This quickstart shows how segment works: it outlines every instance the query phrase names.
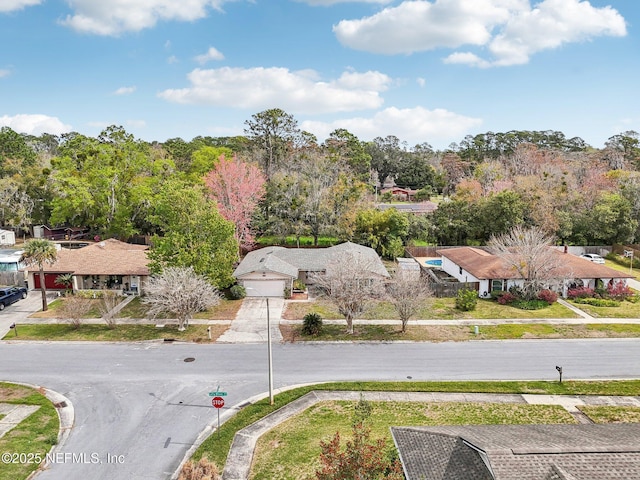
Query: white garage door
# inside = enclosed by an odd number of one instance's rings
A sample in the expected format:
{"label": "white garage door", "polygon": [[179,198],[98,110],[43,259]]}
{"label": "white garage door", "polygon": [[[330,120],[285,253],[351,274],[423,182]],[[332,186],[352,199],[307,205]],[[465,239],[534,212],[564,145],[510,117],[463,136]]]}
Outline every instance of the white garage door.
{"label": "white garage door", "polygon": [[269,279],[271,280],[245,280],[243,284],[246,290],[246,295],[249,297],[284,297],[285,280]]}

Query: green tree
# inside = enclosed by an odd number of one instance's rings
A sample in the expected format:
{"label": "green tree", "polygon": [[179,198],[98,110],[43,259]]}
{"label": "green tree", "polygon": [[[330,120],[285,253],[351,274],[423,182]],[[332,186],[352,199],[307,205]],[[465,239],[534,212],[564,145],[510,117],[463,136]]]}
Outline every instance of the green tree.
{"label": "green tree", "polygon": [[371,160],[370,154],[366,152],[365,144],[359,140],[356,136],[345,129],[335,129],[324,142],[324,147],[328,151],[329,157],[336,162],[346,164],[354,175],[360,180],[364,182],[368,182],[370,178]]}
{"label": "green tree", "polygon": [[149,266],[152,273],[159,274],[167,267],[193,267],[196,274],[204,276],[211,283],[220,289],[230,286],[234,281],[232,276],[233,266],[238,258],[238,245],[234,237],[234,224],[223,218],[217,210],[215,201],[209,198],[203,188],[178,181],[174,181],[165,185],[153,200],[152,213],[149,219],[157,228],[159,233],[153,237],[153,247],[149,253],[150,262]]}
{"label": "green tree", "polygon": [[435,174],[435,170],[430,164],[428,158],[413,152],[409,152],[401,158],[399,163],[395,183],[399,186],[414,189],[419,189],[434,183]]}
{"label": "green tree", "polygon": [[277,167],[288,157],[292,149],[301,137],[301,133],[296,119],[279,108],[273,108],[253,115],[251,119],[245,122],[246,126],[245,133],[256,149],[259,155],[259,162],[262,166],[267,180],[269,180]]}
{"label": "green tree", "polygon": [[392,259],[402,255],[403,251],[403,240],[407,237],[408,233],[409,222],[406,215],[392,208],[383,211],[373,208],[371,209],[361,210],[356,216],[354,237],[358,243],[369,246],[375,250],[381,257]]}
{"label": "green tree", "polygon": [[602,193],[591,210],[583,211],[575,226],[574,235],[585,239],[588,244],[599,244],[610,245],[616,243],[633,243],[635,233],[638,226],[638,220],[632,216],[632,207],[629,201],[619,193]]}
{"label": "green tree", "polygon": [[57,259],[57,250],[54,243],[45,239],[32,239],[24,245],[23,252],[19,260],[27,265],[37,265],[39,270],[39,276],[42,299],[42,310],[46,311],[48,308],[46,296],[46,290],[44,268],[45,264],[53,264]]}
{"label": "green tree", "polygon": [[56,195],[52,201],[51,223],[56,224],[70,224],[90,227],[96,233],[124,238],[136,233],[151,233],[144,230],[149,227],[146,221],[149,209],[149,200],[153,192],[161,189],[161,185],[175,170],[173,162],[151,150],[148,144],[136,140],[122,128],[112,126],[103,131],[97,139],[75,134],[65,139],[60,148],[60,156],[51,161],[55,170],[52,177]]}
{"label": "green tree", "polygon": [[371,142],[367,143],[366,148],[367,152],[371,157],[371,167],[376,170],[380,187],[382,188],[387,177],[394,177],[398,171],[401,162],[406,154],[406,150],[401,147],[399,139],[392,134],[384,138],[378,136]]}

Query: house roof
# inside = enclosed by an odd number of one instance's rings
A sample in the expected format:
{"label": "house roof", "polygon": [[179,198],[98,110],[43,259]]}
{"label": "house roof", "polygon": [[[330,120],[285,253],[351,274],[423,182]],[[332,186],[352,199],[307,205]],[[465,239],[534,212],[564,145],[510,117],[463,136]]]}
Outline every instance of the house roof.
{"label": "house roof", "polygon": [[379,203],[377,206],[378,209],[383,211],[392,208],[394,208],[402,212],[408,212],[416,214],[430,213],[437,210],[438,206],[436,203],[429,201],[423,201],[425,202],[413,203],[404,203],[406,204],[394,203],[389,204],[387,203]]}
{"label": "house roof", "polygon": [[[503,261],[500,257],[496,256],[484,249],[471,247],[460,247],[447,249],[437,250],[437,253],[451,261],[479,279],[508,279],[519,278],[517,272]],[[606,266],[594,263],[576,256],[553,249],[558,258],[558,278],[634,278],[630,275],[616,270]]]}
{"label": "house roof", "polygon": [[[45,264],[44,271],[55,273],[63,272],[78,275],[149,275],[149,270],[147,266],[149,262],[146,252],[149,246],[129,244],[113,239],[109,239],[78,249],[62,249],[58,251],[57,261],[51,265]],[[38,271],[38,266],[30,266],[27,271]]]}
{"label": "house roof", "polygon": [[298,277],[299,271],[316,272],[323,272],[333,257],[342,252],[359,253],[366,256],[372,260],[372,272],[388,278],[388,273],[375,251],[371,248],[349,242],[346,242],[335,246],[315,249],[307,248],[287,248],[276,246],[267,247],[249,252],[238,266],[234,272],[234,276],[238,277],[255,272],[274,272],[294,278]]}
{"label": "house roof", "polygon": [[640,479],[640,424],[608,424],[604,425],[503,425],[416,427],[392,427],[392,433],[408,480],[427,478],[434,480],[588,480],[596,479],[605,480]]}

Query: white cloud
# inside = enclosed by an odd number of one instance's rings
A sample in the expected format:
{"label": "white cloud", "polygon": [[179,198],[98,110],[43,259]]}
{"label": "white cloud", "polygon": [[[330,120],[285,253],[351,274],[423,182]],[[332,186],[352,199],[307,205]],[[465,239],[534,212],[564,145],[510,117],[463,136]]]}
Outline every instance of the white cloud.
{"label": "white cloud", "polygon": [[142,120],[140,120],[130,119],[126,121],[126,125],[133,128],[143,128],[147,125],[146,121]]}
{"label": "white cloud", "polygon": [[167,62],[168,64],[172,64],[179,63],[179,58],[174,55],[171,56],[167,58]]}
{"label": "white cloud", "polygon": [[364,3],[371,3],[384,4],[389,3],[393,0],[295,0],[301,3],[305,3],[312,6],[329,6],[340,3],[357,3],[355,2]]}
{"label": "white cloud", "polygon": [[41,3],[41,0],[0,0],[0,12],[5,13],[14,11],[22,9],[26,7],[37,5]]}
{"label": "white cloud", "polygon": [[426,85],[426,79],[422,78],[423,77],[419,77],[416,79],[416,83],[421,87],[425,87]]}
{"label": "white cloud", "polygon": [[356,20],[343,20],[333,27],[339,41],[344,45],[355,49],[385,54],[406,54],[440,48],[456,49],[465,45],[487,49],[494,57],[488,60],[470,52],[455,52],[444,59],[448,63],[461,63],[479,67],[511,65],[527,63],[531,55],[539,51],[558,47],[566,43],[584,41],[599,36],[626,36],[625,20],[617,11],[609,6],[598,8],[583,0],[542,0],[532,8],[529,0],[447,0],[416,0],[403,2],[397,6],[387,8],[371,16]]}
{"label": "white cloud", "polygon": [[228,0],[184,0],[177,2],[173,0],[69,0],[67,2],[74,11],[73,15],[68,15],[61,23],[80,32],[112,36],[131,31],[138,31],[155,26],[158,21],[193,21],[206,17],[210,8],[220,10],[222,5]]}
{"label": "white cloud", "polygon": [[463,116],[443,109],[430,110],[420,107],[402,109],[391,107],[380,111],[370,118],[360,117],[338,120],[329,123],[313,121],[307,121],[301,122],[301,128],[314,134],[319,138],[327,138],[331,132],[338,128],[345,128],[362,140],[367,141],[379,136],[395,135],[402,141],[406,141],[411,145],[421,143],[426,141],[434,145],[439,144],[445,146],[467,134],[472,128],[477,127],[482,123],[481,119]]}
{"label": "white cloud", "polygon": [[7,69],[0,69],[0,78],[6,77],[10,75],[11,71]]}
{"label": "white cloud", "polygon": [[195,59],[198,63],[203,64],[207,63],[207,62],[212,60],[219,61],[225,58],[223,54],[214,47],[210,47],[206,53],[196,56]]}
{"label": "white cloud", "polygon": [[134,93],[136,90],[136,86],[132,86],[128,87],[121,87],[114,91],[114,95],[128,95]]}
{"label": "white cloud", "polygon": [[194,69],[188,76],[191,86],[187,88],[177,89],[169,89],[159,93],[160,97],[175,103],[223,106],[251,109],[271,108],[275,105],[293,113],[317,114],[379,108],[384,101],[379,94],[390,86],[391,80],[387,75],[374,71],[362,73],[354,72],[345,72],[338,79],[327,81],[318,80],[318,75],[314,70],[291,71],[285,68],[252,68],[248,69],[224,67],[219,69]]}
{"label": "white cloud", "polygon": [[6,126],[19,133],[24,133],[34,135],[39,135],[43,133],[47,133],[57,135],[71,131],[72,127],[61,122],[58,118],[40,114],[20,114],[13,116],[0,116],[0,126]]}

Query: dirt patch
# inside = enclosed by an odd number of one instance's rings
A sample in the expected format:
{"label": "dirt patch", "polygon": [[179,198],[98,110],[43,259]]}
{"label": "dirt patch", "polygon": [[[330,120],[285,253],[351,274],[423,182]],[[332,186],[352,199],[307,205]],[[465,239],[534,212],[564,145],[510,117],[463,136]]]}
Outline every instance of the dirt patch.
{"label": "dirt patch", "polygon": [[29,391],[23,388],[18,386],[14,387],[10,387],[6,386],[0,384],[0,401],[13,400],[21,399],[30,393]]}

